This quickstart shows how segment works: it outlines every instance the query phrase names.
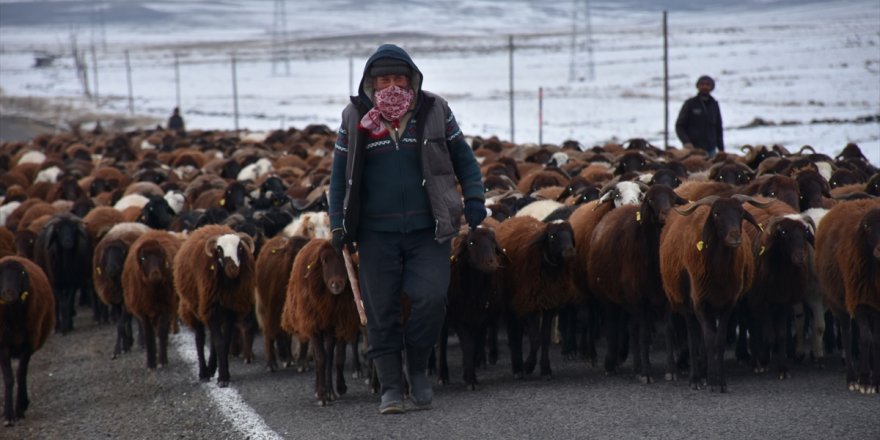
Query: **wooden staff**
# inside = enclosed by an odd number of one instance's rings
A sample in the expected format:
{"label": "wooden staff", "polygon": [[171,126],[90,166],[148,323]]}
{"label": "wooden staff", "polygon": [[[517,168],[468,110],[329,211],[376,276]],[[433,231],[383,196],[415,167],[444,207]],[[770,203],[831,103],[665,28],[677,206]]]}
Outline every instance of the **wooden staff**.
{"label": "wooden staff", "polygon": [[342,248],[342,252],[349,280],[351,286],[361,325],[365,326],[367,322],[363,303],[360,292],[358,278],[356,274],[350,253],[347,246],[343,244]]}

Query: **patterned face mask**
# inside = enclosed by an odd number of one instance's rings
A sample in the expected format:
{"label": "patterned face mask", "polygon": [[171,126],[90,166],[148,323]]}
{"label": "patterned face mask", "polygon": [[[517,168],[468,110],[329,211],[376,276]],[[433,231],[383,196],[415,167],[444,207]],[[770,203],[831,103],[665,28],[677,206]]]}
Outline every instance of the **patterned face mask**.
{"label": "patterned face mask", "polygon": [[361,120],[360,125],[375,137],[384,136],[386,131],[382,119],[396,125],[399,121],[409,108],[414,95],[414,91],[408,88],[404,89],[397,86],[390,86],[375,92],[374,97],[375,105]]}

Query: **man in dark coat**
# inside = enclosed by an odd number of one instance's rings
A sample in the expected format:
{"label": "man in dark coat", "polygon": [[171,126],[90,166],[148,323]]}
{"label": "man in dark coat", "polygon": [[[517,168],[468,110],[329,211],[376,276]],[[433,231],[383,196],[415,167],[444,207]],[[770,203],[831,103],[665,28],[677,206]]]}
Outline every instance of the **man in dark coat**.
{"label": "man in dark coat", "polygon": [[[380,414],[403,413],[402,353],[405,349],[413,409],[429,409],[432,403],[433,389],[426,373],[429,354],[439,337],[445,315],[447,291],[450,275],[450,241],[458,234],[462,213],[471,228],[477,227],[486,215],[480,169],[446,101],[439,96],[422,89],[423,76],[408,54],[398,46],[386,44],[379,47],[366,63],[358,93],[344,109],[335,148],[330,185],[329,213],[333,232],[332,243],[339,252],[349,243],[358,242],[360,285],[367,317],[368,355],[374,362],[381,386]],[[406,322],[401,322],[401,303],[404,292],[411,302],[411,312]]]}
{"label": "man in dark coat", "polygon": [[675,125],[676,133],[685,148],[698,148],[707,151],[711,157],[718,151],[724,151],[721,113],[718,103],[710,94],[714,89],[715,83],[711,77],[704,75],[699,78],[696,85],[698,90],[697,96],[688,99],[683,105]]}
{"label": "man in dark coat", "polygon": [[172,116],[170,116],[167,124],[169,130],[174,130],[180,132],[184,132],[185,128],[183,119],[179,112],[179,108],[175,106]]}

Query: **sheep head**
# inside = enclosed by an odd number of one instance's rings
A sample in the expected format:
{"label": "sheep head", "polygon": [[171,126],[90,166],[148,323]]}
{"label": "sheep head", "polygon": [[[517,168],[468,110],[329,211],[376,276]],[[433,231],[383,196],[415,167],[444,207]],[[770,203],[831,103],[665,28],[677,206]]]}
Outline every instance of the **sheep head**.
{"label": "sheep head", "polygon": [[466,258],[469,265],[479,271],[485,273],[491,273],[498,269],[500,265],[499,258],[503,253],[496,240],[494,230],[482,227],[471,230],[463,238],[456,247],[455,256],[456,260]]}
{"label": "sheep head", "polygon": [[673,189],[665,185],[657,185],[649,188],[640,207],[638,214],[639,221],[654,221],[661,225],[665,224],[670,209],[677,205],[684,205],[689,202],[676,194]]}
{"label": "sheep head", "polygon": [[15,304],[26,300],[30,289],[30,280],[24,267],[20,262],[13,260],[6,260],[0,267],[0,305]]}
{"label": "sheep head", "polygon": [[171,263],[167,257],[166,252],[158,241],[152,240],[143,241],[138,250],[138,264],[144,276],[149,283],[157,284],[170,277]]}
{"label": "sheep head", "polygon": [[561,220],[551,222],[547,225],[542,234],[537,237],[534,243],[540,246],[542,250],[543,267],[561,267],[568,260],[575,256],[574,235],[571,225],[567,221]]}
{"label": "sheep head", "polygon": [[609,184],[600,191],[601,195],[599,199],[600,203],[613,201],[616,207],[627,205],[637,205],[642,202],[647,186],[636,182],[626,181]]}
{"label": "sheep head", "polygon": [[767,226],[763,239],[764,252],[772,252],[789,258],[794,266],[804,268],[812,263],[812,251],[814,244],[814,227],[810,218],[795,214],[773,218]]}
{"label": "sheep head", "polygon": [[868,254],[872,255],[877,262],[880,262],[880,208],[876,208],[865,214],[859,223],[859,230],[858,235],[864,239],[860,241],[864,243],[868,250]]}
{"label": "sheep head", "polygon": [[708,247],[712,244],[719,242],[728,247],[735,248],[742,244],[741,223],[744,219],[761,231],[762,227],[751,214],[742,208],[742,203],[746,202],[758,207],[767,207],[769,204],[759,202],[747,196],[737,195],[730,198],[723,198],[719,196],[709,196],[695,202],[685,210],[672,209],[684,216],[691,215],[696,209],[702,206],[710,206],[710,210],[702,229],[702,240],[703,246]]}
{"label": "sheep head", "polygon": [[319,259],[321,266],[323,280],[326,287],[333,295],[340,295],[345,289],[348,278],[346,267],[342,256],[333,249],[328,242],[321,249],[319,255]]}
{"label": "sheep head", "polygon": [[128,251],[128,246],[121,240],[116,239],[110,241],[104,245],[103,253],[96,269],[98,274],[111,279],[117,279],[121,276]]}
{"label": "sheep head", "polygon": [[215,260],[218,267],[222,269],[227,278],[232,279],[236,279],[239,274],[242,259],[247,257],[253,254],[254,246],[253,238],[243,233],[227,234],[214,237],[208,240],[205,245],[205,251],[208,256]]}

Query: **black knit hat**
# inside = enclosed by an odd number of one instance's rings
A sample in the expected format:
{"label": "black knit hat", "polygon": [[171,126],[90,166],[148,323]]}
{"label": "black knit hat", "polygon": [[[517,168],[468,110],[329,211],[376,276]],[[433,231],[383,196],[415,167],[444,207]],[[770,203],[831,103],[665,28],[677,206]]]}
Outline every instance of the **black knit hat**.
{"label": "black knit hat", "polygon": [[698,87],[700,83],[705,82],[707,82],[711,84],[712,89],[716,88],[715,87],[715,83],[714,79],[707,75],[703,75],[698,78],[696,85]]}
{"label": "black knit hat", "polygon": [[369,70],[370,77],[377,77],[387,75],[404,75],[410,78],[412,71],[410,65],[405,61],[394,58],[379,58],[372,63]]}

